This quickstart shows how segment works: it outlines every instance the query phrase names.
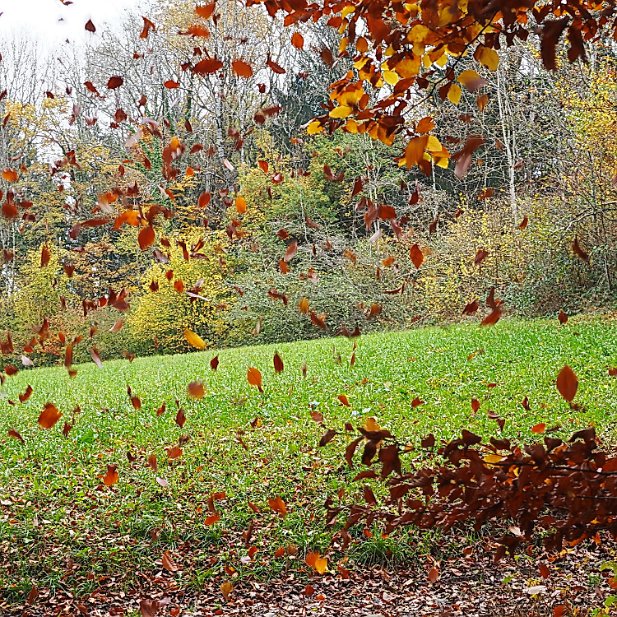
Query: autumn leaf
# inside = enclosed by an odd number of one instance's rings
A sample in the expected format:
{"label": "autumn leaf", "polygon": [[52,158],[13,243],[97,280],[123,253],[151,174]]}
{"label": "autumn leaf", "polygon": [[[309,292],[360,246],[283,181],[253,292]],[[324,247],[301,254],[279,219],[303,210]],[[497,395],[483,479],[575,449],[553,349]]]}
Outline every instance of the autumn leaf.
{"label": "autumn leaf", "polygon": [[259,391],[263,393],[262,377],[261,373],[258,369],[254,367],[250,367],[247,372],[247,380],[250,385],[258,388]]}
{"label": "autumn leaf", "polygon": [[279,514],[280,517],[284,518],[287,514],[287,508],[285,503],[281,497],[279,496],[273,498],[268,498],[267,502],[270,509]]}
{"label": "autumn leaf", "polygon": [[563,398],[568,402],[572,402],[577,392],[578,386],[578,378],[572,369],[566,364],[559,373],[556,382],[557,389]]}
{"label": "autumn leaf", "polygon": [[91,33],[95,33],[96,32],[96,28],[92,20],[88,20],[85,25],[85,30],[91,32]]}
{"label": "autumn leaf", "polygon": [[409,252],[411,261],[418,270],[420,268],[424,260],[424,256],[418,244],[416,243],[411,246]]}
{"label": "autumn leaf", "polygon": [[165,551],[162,556],[162,566],[170,572],[174,572],[178,570],[178,567],[173,560],[169,552],[170,551]]}
{"label": "autumn leaf", "polygon": [[103,482],[106,486],[110,487],[116,484],[119,479],[119,475],[117,469],[117,465],[108,465],[107,470],[105,474],[102,478]]}
{"label": "autumn leaf", "polygon": [[207,75],[212,74],[218,71],[223,68],[223,64],[220,60],[213,58],[206,58],[197,63],[193,69],[194,72],[203,75]]}
{"label": "autumn leaf", "polygon": [[200,399],[204,397],[205,393],[205,389],[203,383],[200,381],[193,381],[188,384],[187,388],[188,396],[195,399]]}
{"label": "autumn leaf", "polygon": [[325,574],[328,568],[328,561],[326,557],[322,557],[318,552],[309,552],[305,558],[305,562],[308,566],[321,575]]}
{"label": "autumn leaf", "polygon": [[351,406],[347,396],[344,394],[339,394],[337,397],[340,403],[345,406],[348,407],[350,407]]}
{"label": "autumn leaf", "polygon": [[38,423],[41,428],[48,429],[52,428],[55,425],[62,415],[56,407],[51,403],[46,403],[43,410],[39,416]]}
{"label": "autumn leaf", "polygon": [[50,251],[46,244],[41,247],[40,266],[41,268],[45,267],[49,264],[51,256],[51,255]]}
{"label": "autumn leaf", "polygon": [[187,341],[191,346],[196,348],[202,350],[206,348],[206,344],[204,340],[197,334],[188,329],[184,329],[184,336]]}
{"label": "autumn leaf", "polygon": [[253,74],[253,70],[250,64],[242,60],[237,59],[232,61],[232,69],[235,74],[240,77],[245,78],[250,78]]}
{"label": "autumn leaf", "polygon": [[292,35],[291,40],[291,42],[294,47],[298,49],[302,49],[304,46],[304,38],[301,33],[297,32],[296,32]]}
{"label": "autumn leaf", "polygon": [[155,233],[154,229],[151,225],[147,225],[141,229],[138,235],[138,242],[141,250],[143,251],[150,247],[154,243],[155,237]]}
{"label": "autumn leaf", "polygon": [[278,352],[275,352],[273,359],[274,368],[276,373],[279,373],[283,372],[284,368],[284,364]]}
{"label": "autumn leaf", "polygon": [[124,82],[124,79],[120,76],[114,76],[110,77],[107,84],[107,88],[110,89],[116,89],[122,86]]}
{"label": "autumn leaf", "polygon": [[229,599],[234,587],[232,583],[229,581],[225,581],[220,585],[220,589],[223,596],[226,601],[229,601]]}
{"label": "autumn leaf", "polygon": [[210,360],[210,366],[211,370],[216,371],[219,365],[219,356],[217,355]]}

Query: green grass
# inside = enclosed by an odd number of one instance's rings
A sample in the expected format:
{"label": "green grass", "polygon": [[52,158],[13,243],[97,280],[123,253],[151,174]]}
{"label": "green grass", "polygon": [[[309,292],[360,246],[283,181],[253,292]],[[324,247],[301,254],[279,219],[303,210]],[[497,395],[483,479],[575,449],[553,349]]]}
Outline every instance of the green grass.
{"label": "green grass", "polygon": [[[509,321],[488,329],[469,325],[366,336],[358,340],[355,367],[349,364],[353,342],[342,338],[220,351],[219,371],[209,369],[213,352],[106,362],[101,370],[93,364],[80,366],[74,380],[61,368],[24,370],[7,381],[0,392],[0,552],[0,589],[5,589],[9,601],[21,602],[33,584],[87,594],[111,576],[127,589],[145,573],[160,570],[161,554],[168,549],[182,570],[174,574],[181,584],[198,587],[230,565],[242,575],[271,576],[301,560],[305,549],[326,550],[332,533],[324,526],[323,503],[351,478],[342,458],[346,438],[338,437],[322,450],[316,446],[325,429],[310,418],[311,405],[323,414],[326,427],[339,429],[348,420],[359,426],[370,415],[398,436],[414,441],[429,432],[448,440],[465,428],[486,436],[498,433],[497,424],[486,416],[489,409],[506,419],[504,435],[521,441],[532,440],[531,426],[539,422],[561,426],[556,435],[565,436],[580,428],[594,424],[604,441],[617,442],[617,379],[609,377],[606,369],[617,365],[617,321],[596,319],[575,321],[561,328],[556,321]],[[353,548],[351,557],[365,563],[411,558],[413,545],[378,539]],[[567,362],[577,373],[581,384],[576,399],[582,410],[572,411],[559,395],[554,384],[559,369]],[[36,419],[47,400],[56,404],[64,416],[52,430],[39,429]],[[209,494],[225,490],[227,499],[217,502],[222,521],[204,526]],[[264,376],[264,395],[246,383],[247,367],[257,366]],[[290,512],[281,519],[267,508],[267,498],[281,495]],[[260,550],[249,563],[241,533],[254,521],[252,544]],[[203,379],[207,395],[200,401],[187,399],[187,383]],[[180,436],[188,436],[181,459],[168,462],[165,448],[177,444]],[[119,481],[112,489],[100,484],[109,463],[118,465]],[[276,548],[292,544],[300,548],[296,558],[273,558]],[[67,438],[62,435],[62,426],[77,405],[81,409]],[[271,361],[276,348],[285,362],[285,372],[276,375]],[[35,391],[26,403],[10,405],[30,383]],[[127,384],[142,401],[142,408],[136,412],[127,396]],[[182,429],[176,425],[176,397],[188,420]],[[158,456],[158,472],[146,467],[145,460],[151,454]],[[22,435],[26,445],[6,436],[11,427]],[[340,405],[336,395],[347,394],[352,409]],[[469,402],[475,396],[482,404],[475,415]],[[417,395],[426,403],[412,410],[411,402]],[[527,395],[532,409],[526,411],[519,402]],[[164,401],[168,409],[159,417],[155,412]],[[249,500],[262,510],[258,515],[249,508]],[[250,427],[254,418],[261,418],[262,426]],[[303,379],[301,368],[306,361],[308,375]],[[127,451],[138,458],[129,463]]]}

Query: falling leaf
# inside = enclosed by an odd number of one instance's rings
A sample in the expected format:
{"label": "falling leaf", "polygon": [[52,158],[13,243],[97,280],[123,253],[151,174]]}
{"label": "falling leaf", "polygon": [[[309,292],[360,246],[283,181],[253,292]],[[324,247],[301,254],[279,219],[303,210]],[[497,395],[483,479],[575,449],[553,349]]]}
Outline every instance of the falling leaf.
{"label": "falling leaf", "polygon": [[154,229],[151,225],[147,225],[141,229],[138,235],[138,242],[141,250],[144,251],[154,243],[155,237],[155,233]]}
{"label": "falling leaf", "polygon": [[291,41],[292,45],[298,49],[302,49],[304,46],[304,38],[301,33],[297,32],[296,32],[291,36]]}
{"label": "falling leaf", "polygon": [[284,368],[284,364],[278,352],[275,352],[273,359],[274,368],[276,373],[279,373],[283,372]]}
{"label": "falling leaf", "polygon": [[568,315],[562,310],[560,310],[558,315],[558,319],[560,323],[560,324],[565,325],[568,321]]}
{"label": "falling leaf", "polygon": [[417,242],[410,247],[410,258],[415,267],[418,269],[420,268],[424,260],[424,256]]}
{"label": "falling leaf", "polygon": [[232,61],[232,69],[235,74],[240,77],[245,78],[250,78],[253,74],[253,70],[250,64],[242,60],[237,59]]}
{"label": "falling leaf", "polygon": [[188,343],[192,346],[198,349],[202,350],[206,348],[206,344],[204,340],[200,336],[188,329],[184,329],[184,336]]}
{"label": "falling leaf", "polygon": [[9,437],[16,439],[22,443],[23,445],[25,442],[23,438],[19,432],[14,429],[10,428],[7,433]]}
{"label": "falling leaf", "polygon": [[345,406],[348,407],[350,407],[351,406],[347,396],[344,394],[339,394],[337,397],[340,403]]}
{"label": "falling leaf", "polygon": [[206,58],[197,63],[192,71],[201,75],[208,75],[216,72],[223,68],[223,64],[220,60],[213,58]]}
{"label": "falling leaf", "polygon": [[216,371],[219,365],[219,356],[217,355],[210,360],[210,366],[211,370]]}
{"label": "falling leaf", "polygon": [[204,384],[200,381],[193,381],[188,384],[187,389],[189,397],[196,399],[200,399],[204,397],[205,391]]}
{"label": "falling leaf", "polygon": [[107,88],[110,89],[116,89],[123,85],[124,81],[124,79],[120,76],[114,76],[110,77],[107,84]]}
{"label": "falling leaf", "polygon": [[56,407],[51,403],[46,403],[43,410],[39,416],[38,423],[41,428],[48,429],[52,428],[55,425],[62,415]]}
{"label": "falling leaf", "polygon": [[90,31],[88,32],[94,33],[96,32],[96,28],[92,20],[88,20],[85,25],[85,30]]}
{"label": "falling leaf", "polygon": [[589,263],[589,254],[584,250],[583,250],[578,241],[578,237],[575,237],[572,243],[572,249],[575,254],[582,260]]}
{"label": "falling leaf", "polygon": [[436,566],[432,566],[434,567],[431,567],[428,574],[428,578],[429,582],[434,583],[432,584],[436,583],[440,576],[440,574],[439,570]]}
{"label": "falling leaf", "polygon": [[247,379],[248,383],[252,386],[257,387],[260,392],[263,392],[262,376],[260,371],[254,367],[250,367],[247,372]]}
{"label": "falling leaf", "polygon": [[41,268],[45,267],[49,264],[51,255],[50,251],[46,244],[41,247],[40,266]]}
{"label": "falling leaf", "polygon": [[556,382],[557,389],[561,395],[567,402],[571,402],[574,398],[577,392],[578,386],[578,378],[572,369],[566,364],[559,373]]}
{"label": "falling leaf", "polygon": [[531,431],[536,434],[541,434],[545,432],[546,428],[546,424],[544,423],[538,423],[532,427]]}
{"label": "falling leaf", "polygon": [[204,523],[207,526],[211,526],[217,523],[221,519],[220,514],[216,513],[214,513],[209,515],[205,518]]}

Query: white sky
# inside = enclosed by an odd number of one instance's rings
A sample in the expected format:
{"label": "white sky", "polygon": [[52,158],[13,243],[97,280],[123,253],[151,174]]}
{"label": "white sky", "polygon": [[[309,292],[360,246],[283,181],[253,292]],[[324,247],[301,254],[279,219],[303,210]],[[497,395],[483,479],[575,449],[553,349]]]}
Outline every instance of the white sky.
{"label": "white sky", "polygon": [[[120,22],[125,9],[132,9],[145,2],[138,0],[73,0],[73,4],[66,6],[59,0],[0,0],[0,41],[24,34],[40,43],[42,47],[50,49],[63,42],[67,38],[72,42],[78,43],[99,35],[104,23],[112,24]],[[95,35],[87,32],[83,26],[90,18],[98,29]],[[141,19],[135,28],[141,28]]]}

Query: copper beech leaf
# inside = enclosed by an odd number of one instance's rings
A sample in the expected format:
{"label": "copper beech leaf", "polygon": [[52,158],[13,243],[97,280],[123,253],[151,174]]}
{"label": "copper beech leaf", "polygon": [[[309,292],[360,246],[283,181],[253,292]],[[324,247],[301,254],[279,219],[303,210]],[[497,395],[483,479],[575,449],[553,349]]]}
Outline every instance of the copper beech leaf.
{"label": "copper beech leaf", "polygon": [[410,247],[410,258],[415,267],[419,269],[424,261],[424,255],[417,242]]}
{"label": "copper beech leaf", "polygon": [[261,373],[258,369],[254,367],[250,367],[247,372],[247,380],[250,385],[257,388],[261,392],[263,392],[263,388],[262,377]]}
{"label": "copper beech leaf", "polygon": [[578,378],[570,366],[565,365],[559,373],[556,382],[557,389],[563,398],[568,402],[572,402],[572,401],[576,395],[578,388]]}
{"label": "copper beech leaf", "polygon": [[60,411],[51,403],[46,403],[43,410],[39,416],[38,423],[41,428],[48,429],[52,428],[58,421],[62,415]]}

